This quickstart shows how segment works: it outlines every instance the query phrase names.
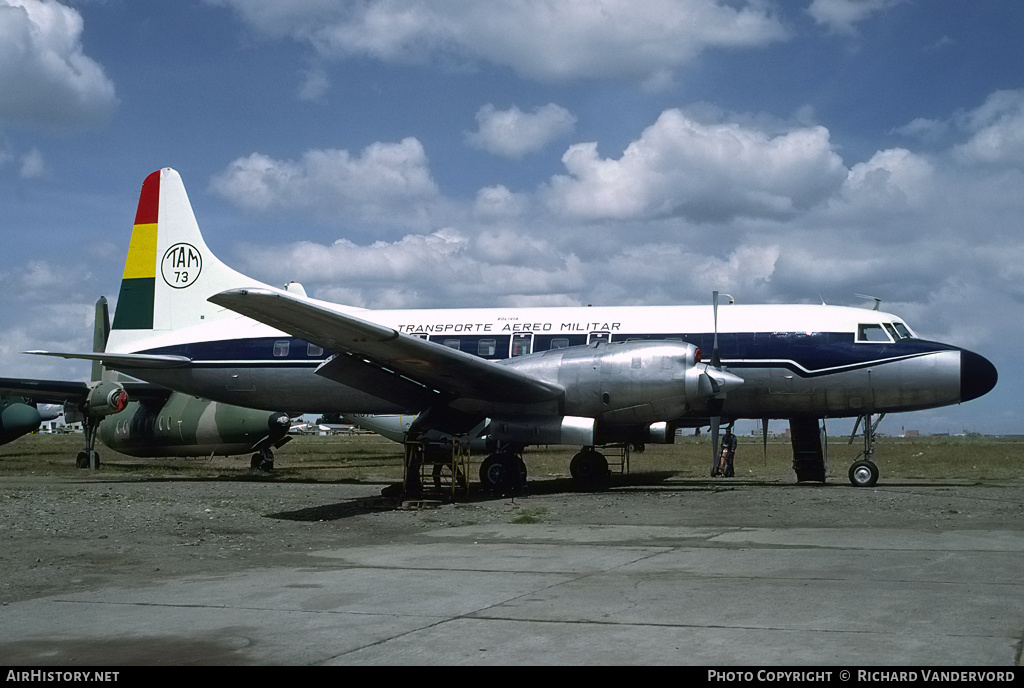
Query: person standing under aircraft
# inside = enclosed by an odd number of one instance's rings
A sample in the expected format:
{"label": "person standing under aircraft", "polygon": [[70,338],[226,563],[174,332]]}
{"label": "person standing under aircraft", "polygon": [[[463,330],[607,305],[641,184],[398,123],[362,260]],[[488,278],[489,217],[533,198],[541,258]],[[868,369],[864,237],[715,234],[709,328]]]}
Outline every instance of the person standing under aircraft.
{"label": "person standing under aircraft", "polygon": [[727,429],[722,441],[721,453],[718,464],[715,469],[713,476],[734,477],[734,458],[737,445],[737,440],[730,425]]}

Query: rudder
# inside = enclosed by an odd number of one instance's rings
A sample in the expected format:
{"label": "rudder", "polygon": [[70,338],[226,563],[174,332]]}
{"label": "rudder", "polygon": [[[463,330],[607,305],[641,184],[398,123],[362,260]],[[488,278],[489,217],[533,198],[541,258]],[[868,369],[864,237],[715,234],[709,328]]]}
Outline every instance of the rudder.
{"label": "rudder", "polygon": [[151,337],[156,332],[174,330],[239,316],[207,302],[208,297],[227,289],[251,286],[268,287],[232,269],[218,259],[205,244],[180,176],[174,169],[164,168],[149,175],[143,182],[110,336],[111,350],[116,351],[129,342]]}

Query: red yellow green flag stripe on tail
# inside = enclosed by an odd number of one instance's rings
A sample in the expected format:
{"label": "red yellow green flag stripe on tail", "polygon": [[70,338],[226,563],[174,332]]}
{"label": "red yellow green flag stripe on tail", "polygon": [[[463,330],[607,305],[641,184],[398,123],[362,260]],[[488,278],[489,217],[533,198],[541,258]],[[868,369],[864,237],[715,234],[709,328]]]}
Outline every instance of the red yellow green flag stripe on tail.
{"label": "red yellow green flag stripe on tail", "polygon": [[161,171],[156,171],[148,176],[143,184],[125,266],[112,329],[152,329],[154,320],[154,300],[157,257],[157,235]]}

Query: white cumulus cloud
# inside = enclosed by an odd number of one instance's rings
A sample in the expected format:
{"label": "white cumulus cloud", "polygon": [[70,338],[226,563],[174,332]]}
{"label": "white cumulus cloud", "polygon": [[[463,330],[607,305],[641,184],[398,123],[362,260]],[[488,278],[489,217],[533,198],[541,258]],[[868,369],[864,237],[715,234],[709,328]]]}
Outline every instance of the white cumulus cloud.
{"label": "white cumulus cloud", "polygon": [[321,56],[341,58],[357,55],[388,61],[423,61],[442,56],[470,61],[484,61],[508,67],[525,78],[547,81],[609,76],[640,81],[663,81],[672,70],[686,65],[707,48],[760,46],[787,38],[787,30],[762,1],[720,3],[715,0],[580,0],[573,2],[534,0],[495,3],[472,0],[314,0],[284,3],[273,0],[207,0],[233,8],[247,25],[260,33],[277,38],[287,37],[310,44]]}
{"label": "white cumulus cloud", "polygon": [[473,208],[473,215],[484,218],[493,218],[512,217],[522,214],[529,206],[530,200],[526,195],[514,193],[503,185],[483,187],[477,192]]}
{"label": "white cumulus cloud", "polygon": [[981,106],[963,116],[961,125],[970,136],[966,142],[954,149],[954,154],[963,161],[1013,167],[1024,168],[1024,89],[998,91],[991,94]]}
{"label": "white cumulus cloud", "polygon": [[467,134],[467,141],[473,146],[493,154],[510,158],[520,158],[527,154],[537,152],[554,139],[571,133],[576,123],[576,117],[566,109],[553,103],[537,108],[531,113],[527,113],[514,106],[506,110],[499,110],[491,103],[480,108],[476,115],[479,130]]}
{"label": "white cumulus cloud", "polygon": [[41,152],[38,149],[34,148],[21,157],[21,166],[19,172],[19,177],[23,179],[38,179],[46,176],[46,167],[44,159]]}
{"label": "white cumulus cloud", "polygon": [[888,9],[906,0],[813,0],[807,11],[818,24],[825,26],[831,31],[838,34],[852,36],[858,35],[854,25],[865,20],[873,14]]}
{"label": "white cumulus cloud", "polygon": [[417,139],[410,137],[396,143],[378,142],[367,147],[357,156],[345,150],[309,150],[298,160],[277,160],[260,153],[237,159],[211,181],[212,190],[239,207],[254,212],[289,210],[304,211],[324,221],[345,217],[373,221],[415,217],[422,214],[438,195],[438,188],[431,175],[425,151]]}
{"label": "white cumulus cloud", "polygon": [[920,204],[929,195],[933,188],[932,180],[934,172],[933,165],[920,156],[901,148],[876,152],[868,162],[853,165],[844,186],[844,195],[846,199],[872,208],[889,211]]}
{"label": "white cumulus cloud", "polygon": [[783,218],[819,203],[834,192],[848,175],[840,157],[833,151],[827,130],[819,126],[805,127],[774,135],[735,123],[701,124],[678,110],[668,110],[616,159],[599,158],[596,143],[575,144],[561,158],[569,174],[552,177],[547,192],[549,206],[561,213],[588,219],[618,219],[681,216],[694,221],[721,221],[741,216]]}
{"label": "white cumulus cloud", "polygon": [[84,23],[80,14],[75,10],[51,0],[0,0],[0,121],[16,126],[72,129],[96,126],[107,121],[117,104],[114,86],[99,64],[83,54],[81,40]]}

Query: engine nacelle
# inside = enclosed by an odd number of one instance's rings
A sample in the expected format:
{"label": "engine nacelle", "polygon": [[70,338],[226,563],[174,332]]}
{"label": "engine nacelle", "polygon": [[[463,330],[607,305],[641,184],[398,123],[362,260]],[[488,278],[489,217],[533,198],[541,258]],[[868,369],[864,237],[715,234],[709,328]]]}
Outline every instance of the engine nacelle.
{"label": "engine nacelle", "polygon": [[81,410],[87,415],[94,417],[101,417],[120,412],[128,406],[128,394],[120,384],[113,382],[100,382],[91,389]]}
{"label": "engine nacelle", "polygon": [[647,431],[648,441],[653,444],[674,444],[675,434],[676,429],[672,424],[665,422],[658,422],[650,425]]}
{"label": "engine nacelle", "polygon": [[532,376],[559,384],[566,390],[563,411],[566,416],[595,418],[602,424],[617,426],[646,427],[651,424],[684,416],[694,407],[703,410],[708,399],[729,386],[743,383],[739,378],[701,363],[700,352],[694,345],[673,341],[645,341],[582,346],[544,352],[510,360],[506,363]]}
{"label": "engine nacelle", "polygon": [[21,401],[15,401],[3,400],[0,413],[0,444],[5,444],[33,431],[38,428],[42,420],[40,413],[32,406]]}
{"label": "engine nacelle", "polygon": [[591,446],[595,444],[596,421],[592,418],[568,416],[560,417],[528,417],[509,419],[493,419],[487,427],[486,431],[490,439],[505,442],[528,445],[547,444],[564,444],[586,446]]}

